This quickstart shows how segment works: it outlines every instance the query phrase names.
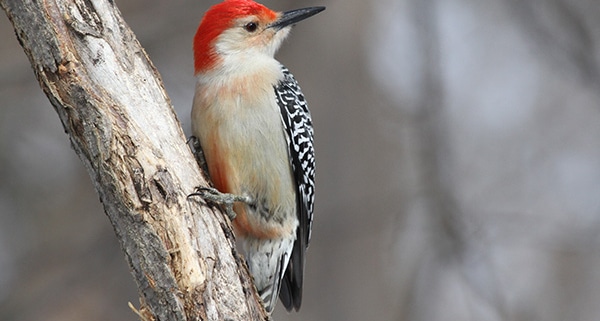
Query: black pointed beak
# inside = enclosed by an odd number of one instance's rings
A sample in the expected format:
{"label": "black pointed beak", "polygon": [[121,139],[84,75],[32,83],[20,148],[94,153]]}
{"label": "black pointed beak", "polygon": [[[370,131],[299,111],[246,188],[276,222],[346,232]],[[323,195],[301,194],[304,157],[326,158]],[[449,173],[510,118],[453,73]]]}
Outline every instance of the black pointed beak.
{"label": "black pointed beak", "polygon": [[310,8],[305,8],[293,10],[282,13],[281,17],[277,20],[268,26],[270,28],[274,28],[278,30],[310,17],[326,9],[323,7],[308,7]]}

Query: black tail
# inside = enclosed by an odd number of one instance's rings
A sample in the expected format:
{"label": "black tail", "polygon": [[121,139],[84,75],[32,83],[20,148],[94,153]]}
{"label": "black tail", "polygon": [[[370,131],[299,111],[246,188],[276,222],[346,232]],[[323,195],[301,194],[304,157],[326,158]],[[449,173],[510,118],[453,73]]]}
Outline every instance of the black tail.
{"label": "black tail", "polygon": [[292,255],[288,263],[288,267],[282,280],[279,295],[280,300],[287,310],[288,312],[293,309],[297,311],[300,309],[302,301],[302,294],[303,278],[305,242],[300,241],[297,239],[294,244]]}

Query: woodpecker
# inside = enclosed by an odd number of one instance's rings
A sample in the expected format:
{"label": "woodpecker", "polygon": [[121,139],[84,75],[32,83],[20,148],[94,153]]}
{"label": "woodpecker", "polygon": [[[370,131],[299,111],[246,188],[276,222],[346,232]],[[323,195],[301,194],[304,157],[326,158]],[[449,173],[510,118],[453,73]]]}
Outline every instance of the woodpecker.
{"label": "woodpecker", "polygon": [[200,188],[197,193],[207,200],[224,204],[233,220],[234,233],[240,242],[250,271],[267,312],[272,312],[279,296],[287,311],[301,307],[305,254],[311,235],[314,195],[314,183],[315,167],[312,120],[303,94],[296,80],[287,68],[274,59],[274,54],[288,35],[293,24],[323,11],[326,7],[312,7],[277,13],[251,0],[226,0],[209,8],[200,23],[193,43],[195,75],[197,79],[191,117],[193,134],[200,142],[214,188]]}

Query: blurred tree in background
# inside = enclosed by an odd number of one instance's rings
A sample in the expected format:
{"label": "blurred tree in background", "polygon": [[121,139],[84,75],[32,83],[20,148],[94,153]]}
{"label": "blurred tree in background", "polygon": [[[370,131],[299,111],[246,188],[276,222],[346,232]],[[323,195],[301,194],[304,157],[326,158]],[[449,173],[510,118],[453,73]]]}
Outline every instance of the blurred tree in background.
{"label": "blurred tree in background", "polygon": [[[600,250],[600,8],[594,0],[482,0],[276,1],[263,3],[279,11],[318,4],[329,7],[322,17],[298,26],[277,56],[298,78],[309,101],[316,129],[317,159],[317,199],[313,237],[308,254],[305,297],[300,314],[285,314],[279,305],[275,320],[594,320],[600,318]],[[87,174],[71,149],[58,118],[40,89],[6,18],[0,18],[0,159],[0,320],[137,320],[126,302],[137,303],[136,287]],[[189,131],[189,113],[194,87],[191,41],[204,10],[217,1],[121,0],[117,4],[159,70],[185,129]]]}

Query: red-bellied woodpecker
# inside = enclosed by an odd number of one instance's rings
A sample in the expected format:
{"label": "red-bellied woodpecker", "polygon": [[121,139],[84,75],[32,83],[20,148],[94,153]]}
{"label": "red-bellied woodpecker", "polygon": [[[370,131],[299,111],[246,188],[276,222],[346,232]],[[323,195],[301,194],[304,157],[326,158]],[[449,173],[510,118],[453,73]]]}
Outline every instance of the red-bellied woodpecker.
{"label": "red-bellied woodpecker", "polygon": [[314,7],[282,12],[275,12],[251,0],[227,0],[208,9],[195,35],[193,46],[197,81],[191,117],[193,134],[199,139],[206,161],[211,179],[216,189],[199,189],[198,194],[208,200],[228,205],[236,236],[240,239],[248,265],[256,286],[268,312],[273,310],[278,294],[287,310],[301,308],[304,257],[310,238],[313,211],[315,166],[311,117],[301,90],[291,73],[274,58],[274,54],[288,34],[293,24],[322,11],[325,7]]}

